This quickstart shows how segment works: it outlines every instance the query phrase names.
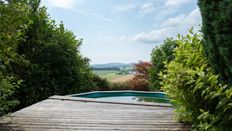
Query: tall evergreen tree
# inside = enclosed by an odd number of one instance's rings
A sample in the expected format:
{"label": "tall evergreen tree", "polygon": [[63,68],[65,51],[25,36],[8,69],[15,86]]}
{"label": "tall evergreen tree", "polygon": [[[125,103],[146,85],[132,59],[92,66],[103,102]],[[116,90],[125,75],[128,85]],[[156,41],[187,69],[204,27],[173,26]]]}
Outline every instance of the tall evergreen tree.
{"label": "tall evergreen tree", "polygon": [[204,36],[204,49],[210,64],[216,72],[220,75],[221,79],[227,82],[232,82],[232,1],[230,0],[199,0],[198,4],[199,4],[200,9],[203,23],[202,24],[202,29]]}

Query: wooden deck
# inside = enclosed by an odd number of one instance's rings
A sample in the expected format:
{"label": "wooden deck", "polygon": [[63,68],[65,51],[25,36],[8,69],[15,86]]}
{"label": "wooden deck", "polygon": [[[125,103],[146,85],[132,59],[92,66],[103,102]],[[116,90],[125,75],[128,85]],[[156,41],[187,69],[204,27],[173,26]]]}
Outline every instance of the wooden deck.
{"label": "wooden deck", "polygon": [[110,103],[104,102],[94,101],[87,99],[82,99],[67,97],[55,96],[50,98],[23,109],[11,114],[11,115],[0,118],[0,131],[8,130],[37,131],[48,131],[60,131],[83,130],[123,130],[127,131],[131,130],[135,131],[150,130],[156,130],[161,131],[165,130],[169,131],[180,130],[189,130],[190,125],[185,125],[177,122],[173,117],[173,108],[169,105],[143,104],[131,103],[133,104],[119,103]]}

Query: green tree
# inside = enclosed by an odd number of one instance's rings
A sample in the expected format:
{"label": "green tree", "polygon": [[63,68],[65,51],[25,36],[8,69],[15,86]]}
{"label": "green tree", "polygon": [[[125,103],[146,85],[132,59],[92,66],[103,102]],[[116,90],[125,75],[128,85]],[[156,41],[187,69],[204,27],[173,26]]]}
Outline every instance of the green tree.
{"label": "green tree", "polygon": [[36,102],[47,98],[52,95],[63,95],[67,94],[80,92],[89,90],[92,84],[91,82],[92,76],[90,68],[88,63],[88,59],[81,56],[79,50],[82,40],[77,40],[74,34],[70,31],[66,29],[62,23],[58,25],[48,16],[45,8],[39,6],[39,1],[33,3],[29,3],[29,5],[33,10],[30,15],[31,23],[24,36],[23,35],[24,40],[19,43],[17,50],[18,54],[24,56],[26,60],[30,61],[29,65],[19,66],[18,65],[13,69],[14,73],[20,76],[20,78],[24,80],[20,89],[16,92],[15,96],[21,103],[20,108],[27,106]]}
{"label": "green tree", "polygon": [[171,38],[167,38],[161,46],[154,48],[151,54],[151,59],[152,65],[153,65],[149,71],[149,79],[150,89],[153,90],[159,90],[160,88],[160,83],[161,81],[158,74],[161,72],[163,72],[165,68],[164,64],[165,62],[169,62],[174,59],[173,51],[176,47],[177,46],[176,41]]}
{"label": "green tree", "polygon": [[94,74],[93,79],[94,86],[92,87],[95,87],[94,90],[100,90],[105,91],[109,90],[110,86],[110,84],[108,80],[104,78],[104,79],[99,76]]}
{"label": "green tree", "polygon": [[17,108],[22,108],[29,105],[47,98],[52,95],[58,94],[63,95],[91,90],[95,85],[93,79],[93,75],[89,65],[89,60],[80,54],[79,47],[81,46],[82,40],[77,40],[75,35],[70,31],[66,29],[62,23],[57,25],[55,21],[50,18],[47,13],[45,7],[40,7],[40,0],[10,0],[6,1],[0,0],[0,49],[0,96],[0,115],[14,109],[13,107],[20,102],[20,104]]}
{"label": "green tree", "polygon": [[231,85],[232,79],[232,43],[232,10],[232,1],[230,0],[199,0],[198,4],[199,4],[200,9],[202,18],[202,28],[204,40],[203,45],[204,45],[204,49],[205,51],[210,64],[217,74],[219,74],[222,80],[229,82],[230,82]]}
{"label": "green tree", "polygon": [[12,68],[13,68],[12,63],[16,63],[21,64],[26,62],[23,58],[16,53],[15,50],[19,41],[22,40],[21,36],[24,35],[24,32],[27,27],[28,23],[29,23],[28,16],[30,10],[26,5],[24,2],[19,3],[16,1],[8,2],[1,0],[0,1],[0,116],[6,113],[11,110],[15,107],[15,105],[19,104],[19,101],[18,101],[12,97],[13,93],[17,90],[19,86],[21,81],[16,75],[11,72]]}

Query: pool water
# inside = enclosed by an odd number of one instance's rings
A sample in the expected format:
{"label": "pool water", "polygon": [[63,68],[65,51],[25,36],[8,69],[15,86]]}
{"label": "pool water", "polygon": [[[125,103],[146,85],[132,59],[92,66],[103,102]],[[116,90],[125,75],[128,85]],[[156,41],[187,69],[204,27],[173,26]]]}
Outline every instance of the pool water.
{"label": "pool water", "polygon": [[119,102],[147,102],[164,103],[169,103],[169,99],[166,97],[165,93],[161,92],[153,92],[135,91],[97,91],[93,92],[90,92],[78,94],[70,95],[73,97],[91,98],[98,100],[108,101]]}
{"label": "pool water", "polygon": [[164,103],[169,103],[169,100],[160,98],[145,97],[141,97],[125,96],[118,96],[116,97],[106,97],[96,98],[94,99],[101,100],[105,100],[103,101],[108,100],[118,102],[149,102]]}

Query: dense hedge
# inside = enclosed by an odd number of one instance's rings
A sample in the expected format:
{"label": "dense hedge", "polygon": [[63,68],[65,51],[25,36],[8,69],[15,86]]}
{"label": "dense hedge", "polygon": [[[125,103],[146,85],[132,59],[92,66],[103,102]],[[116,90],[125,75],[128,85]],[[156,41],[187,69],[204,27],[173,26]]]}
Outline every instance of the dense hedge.
{"label": "dense hedge", "polygon": [[93,90],[95,90],[106,91],[110,89],[110,84],[108,80],[104,78],[99,77],[101,76],[95,75],[94,74],[93,80],[95,89],[94,87]]}
{"label": "dense hedge", "polygon": [[12,68],[13,68],[11,64],[13,62],[20,64],[18,63],[26,63],[26,61],[20,56],[15,52],[16,46],[17,48],[17,43],[22,40],[21,36],[25,34],[24,33],[27,28],[28,22],[29,24],[28,18],[29,10],[28,6],[22,3],[16,4],[15,3],[9,4],[4,4],[2,0],[0,2],[0,116],[6,113],[11,110],[17,105],[20,104],[18,100],[12,97],[14,93],[19,87],[21,80],[17,78],[14,73],[11,72]]}
{"label": "dense hedge", "polygon": [[194,129],[199,130],[226,130],[231,129],[232,115],[232,89],[226,85],[221,84],[218,80],[218,76],[214,73],[209,65],[203,49],[202,43],[202,39],[201,35],[192,33],[191,29],[189,34],[185,36],[180,36],[177,41],[178,47],[174,51],[175,59],[168,64],[164,66],[167,68],[163,74],[161,74],[163,80],[162,84],[162,88],[169,96],[172,99],[176,109],[176,115],[181,121],[194,123],[193,124]]}
{"label": "dense hedge", "polygon": [[[80,54],[79,50],[82,40],[77,40],[74,34],[65,28],[63,24],[58,24],[48,16],[45,7],[40,7],[40,0],[30,0],[32,1],[24,0],[0,1],[0,2],[0,48],[0,95],[0,115],[4,114],[11,110],[21,108],[42,100],[47,98],[52,95],[62,95],[87,91],[96,88],[98,81],[94,80],[94,76],[89,65],[89,60]],[[20,104],[15,109],[16,104]]]}
{"label": "dense hedge", "polygon": [[164,40],[163,44],[160,45],[162,46],[157,47],[152,50],[151,57],[152,66],[149,71],[149,86],[150,90],[159,90],[160,88],[160,83],[161,81],[158,74],[161,72],[163,72],[165,68],[164,65],[165,62],[169,62],[174,59],[173,52],[173,51],[176,47],[177,46],[176,41],[171,38],[166,38],[168,39]]}
{"label": "dense hedge", "polygon": [[232,81],[232,43],[232,1],[230,0],[199,0],[199,5],[201,13],[202,19],[202,30],[204,35],[204,40],[203,44],[205,49],[206,55],[212,68],[220,75],[220,78],[225,81],[230,83],[231,85]]}

